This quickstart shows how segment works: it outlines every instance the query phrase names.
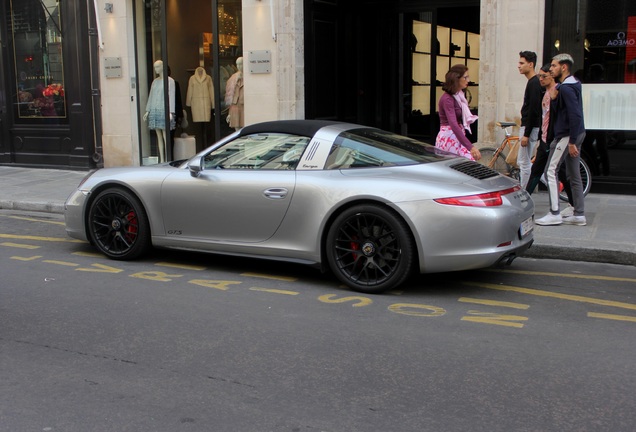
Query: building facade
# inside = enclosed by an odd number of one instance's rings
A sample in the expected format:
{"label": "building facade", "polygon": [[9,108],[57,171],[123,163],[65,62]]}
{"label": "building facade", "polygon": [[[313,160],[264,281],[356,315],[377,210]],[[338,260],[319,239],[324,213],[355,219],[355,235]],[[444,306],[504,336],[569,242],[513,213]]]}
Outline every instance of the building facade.
{"label": "building facade", "polygon": [[519,122],[525,78],[516,70],[519,50],[537,51],[541,64],[560,52],[571,53],[586,90],[586,123],[591,132],[586,155],[598,181],[634,185],[636,176],[636,142],[633,135],[636,104],[636,6],[628,0],[495,1],[491,0],[91,0],[2,0],[0,75],[0,164],[86,169],[95,167],[151,164],[193,154],[242,125],[268,120],[300,118],[335,119],[379,127],[429,141],[434,139],[438,129],[437,102],[446,70],[455,63],[467,64],[472,81],[467,93],[471,108],[480,116],[471,139],[481,145],[493,145],[503,138],[494,123],[502,120]]}

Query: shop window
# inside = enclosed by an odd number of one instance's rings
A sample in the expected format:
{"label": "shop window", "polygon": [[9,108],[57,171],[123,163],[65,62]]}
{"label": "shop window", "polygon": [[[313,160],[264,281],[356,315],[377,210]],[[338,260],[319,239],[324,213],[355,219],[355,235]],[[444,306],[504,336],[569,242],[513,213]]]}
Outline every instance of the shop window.
{"label": "shop window", "polygon": [[[141,163],[145,165],[174,159],[174,154],[189,157],[244,125],[242,89],[242,0],[193,0],[188,2],[175,0],[135,0],[137,45],[137,63],[140,68],[138,79],[140,122],[140,147]],[[162,62],[170,92],[167,96],[159,92],[165,101],[162,113],[169,112],[171,120],[168,131],[163,121],[160,125],[150,123],[148,117],[144,120],[153,83],[159,76],[156,66],[158,61]],[[218,27],[214,28],[212,11],[215,11]],[[193,151],[180,152],[184,146]]]}
{"label": "shop window", "polygon": [[48,119],[47,123],[53,122],[66,123],[67,113],[63,69],[62,37],[63,33],[60,15],[60,0],[11,0],[10,5],[10,30],[12,42],[15,83],[13,94],[16,119]]}

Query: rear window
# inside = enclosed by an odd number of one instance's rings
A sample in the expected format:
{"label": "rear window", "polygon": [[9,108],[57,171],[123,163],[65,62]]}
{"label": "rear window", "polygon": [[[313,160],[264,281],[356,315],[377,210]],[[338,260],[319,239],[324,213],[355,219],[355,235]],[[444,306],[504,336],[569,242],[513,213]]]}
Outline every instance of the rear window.
{"label": "rear window", "polygon": [[400,135],[376,129],[365,128],[351,130],[341,133],[335,141],[325,165],[326,169],[341,169],[388,166],[403,166],[434,162],[456,157],[456,155],[439,150],[433,145]]}

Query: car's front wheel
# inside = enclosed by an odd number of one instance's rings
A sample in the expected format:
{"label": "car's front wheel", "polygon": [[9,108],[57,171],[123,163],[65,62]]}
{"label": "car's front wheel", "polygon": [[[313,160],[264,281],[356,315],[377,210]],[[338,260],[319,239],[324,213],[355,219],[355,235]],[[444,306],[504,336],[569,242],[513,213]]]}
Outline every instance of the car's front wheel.
{"label": "car's front wheel", "polygon": [[111,188],[103,191],[94,199],[90,206],[87,223],[88,230],[91,241],[99,250],[110,258],[121,260],[135,259],[147,251],[150,246],[150,229],[146,213],[140,201],[132,194],[124,189],[116,188]]}
{"label": "car's front wheel", "polygon": [[379,293],[397,287],[410,276],[414,258],[414,246],[408,227],[404,221],[392,211],[377,205],[358,205],[344,211],[334,221],[329,230],[326,242],[326,253],[330,268],[337,278],[354,290],[367,293]]}

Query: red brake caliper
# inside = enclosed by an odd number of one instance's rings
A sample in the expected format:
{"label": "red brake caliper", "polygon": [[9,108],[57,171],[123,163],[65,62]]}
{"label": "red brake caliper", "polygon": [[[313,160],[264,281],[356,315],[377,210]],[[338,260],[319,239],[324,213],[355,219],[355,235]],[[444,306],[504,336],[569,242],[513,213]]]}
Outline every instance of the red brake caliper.
{"label": "red brake caliper", "polygon": [[130,242],[131,241],[135,239],[138,231],[137,223],[137,219],[136,215],[134,211],[130,211],[126,216],[126,221],[127,219],[128,223],[126,230],[127,238]]}

